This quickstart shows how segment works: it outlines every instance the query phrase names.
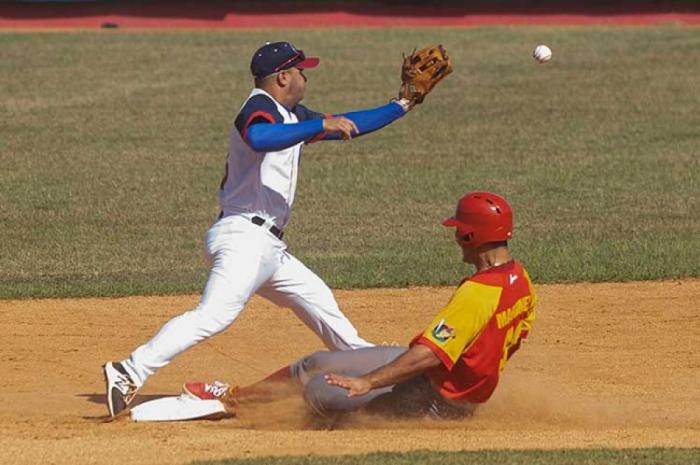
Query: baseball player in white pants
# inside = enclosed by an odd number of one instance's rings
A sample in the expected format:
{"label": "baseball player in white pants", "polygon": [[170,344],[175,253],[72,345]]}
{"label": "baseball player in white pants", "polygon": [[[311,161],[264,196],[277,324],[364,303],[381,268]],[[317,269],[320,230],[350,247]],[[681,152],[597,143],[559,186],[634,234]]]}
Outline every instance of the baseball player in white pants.
{"label": "baseball player in white pants", "polygon": [[334,116],[315,112],[299,104],[304,95],[306,80],[302,70],[317,66],[320,59],[307,56],[288,42],[267,43],[255,52],[251,64],[255,87],[241,109],[232,128],[226,170],[219,194],[221,214],[206,235],[206,252],[212,264],[210,275],[199,304],[196,308],[170,320],[150,341],[134,350],[129,357],[119,362],[107,362],[104,367],[109,414],[113,417],[126,410],[147,378],[166,365],[177,355],[201,341],[224,330],[237,318],[252,295],[256,293],[282,306],[291,308],[300,319],[319,336],[329,349],[343,350],[373,346],[359,336],[355,328],[340,310],[330,290],[322,280],[287,251],[282,232],[289,221],[296,188],[302,145],[316,141],[346,139],[372,132],[402,117],[409,108],[408,101],[395,101],[377,108]]}

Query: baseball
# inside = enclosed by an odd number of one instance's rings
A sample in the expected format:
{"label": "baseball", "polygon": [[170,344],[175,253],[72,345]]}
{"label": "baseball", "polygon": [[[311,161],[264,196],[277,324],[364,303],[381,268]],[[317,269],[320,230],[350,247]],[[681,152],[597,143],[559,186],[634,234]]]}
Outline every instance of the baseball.
{"label": "baseball", "polygon": [[533,51],[532,56],[540,63],[545,63],[549,61],[552,57],[552,51],[548,46],[544,45],[538,45]]}

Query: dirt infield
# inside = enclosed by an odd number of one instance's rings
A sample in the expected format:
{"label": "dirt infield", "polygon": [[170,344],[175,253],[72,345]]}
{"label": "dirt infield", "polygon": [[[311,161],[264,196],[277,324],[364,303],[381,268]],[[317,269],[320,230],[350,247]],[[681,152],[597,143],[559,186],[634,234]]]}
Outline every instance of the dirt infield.
{"label": "dirt infield", "polygon": [[[107,360],[125,355],[137,344],[146,340],[169,318],[196,304],[197,296],[0,302],[0,326],[5,337],[0,348],[3,382],[0,386],[0,463],[28,464],[43,463],[63,464],[184,463],[197,459],[293,454],[335,454],[422,449],[447,450],[497,448],[700,446],[700,356],[696,348],[700,335],[700,281],[538,286],[541,301],[532,338],[510,363],[495,397],[466,422],[367,422],[361,418],[337,431],[305,430],[301,402],[288,402],[265,410],[241,412],[240,417],[221,421],[160,424],[135,424],[125,419],[105,424],[98,419],[106,413],[100,365]],[[231,329],[183,355],[149,381],[139,400],[177,393],[183,380],[220,378],[248,384],[300,355],[319,348],[318,340],[286,311],[256,298]],[[337,292],[340,303],[365,337],[378,342],[407,341],[449,297],[451,288],[418,288]]]}

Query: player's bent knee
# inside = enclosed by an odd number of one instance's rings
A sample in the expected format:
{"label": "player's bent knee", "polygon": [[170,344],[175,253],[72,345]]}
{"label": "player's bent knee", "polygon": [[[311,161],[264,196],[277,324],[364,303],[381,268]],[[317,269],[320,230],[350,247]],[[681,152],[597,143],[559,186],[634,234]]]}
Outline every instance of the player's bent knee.
{"label": "player's bent knee", "polygon": [[331,356],[331,352],[327,351],[317,351],[307,356],[302,360],[301,367],[307,374],[311,375],[314,373],[328,368]]}
{"label": "player's bent knee", "polygon": [[311,377],[319,371],[319,367],[323,365],[324,354],[329,352],[323,351],[319,351],[303,357],[292,363],[291,363],[289,367],[292,378],[296,379],[304,386],[308,383]]}

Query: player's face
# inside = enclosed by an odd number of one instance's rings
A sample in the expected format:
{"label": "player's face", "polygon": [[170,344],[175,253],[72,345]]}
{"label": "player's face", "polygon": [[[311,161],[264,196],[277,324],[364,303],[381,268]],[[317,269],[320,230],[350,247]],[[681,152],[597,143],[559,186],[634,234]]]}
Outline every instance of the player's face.
{"label": "player's face", "polygon": [[297,102],[301,101],[304,97],[306,84],[307,79],[303,73],[303,70],[296,68],[292,68],[286,71],[289,73],[289,92],[293,99]]}
{"label": "player's face", "polygon": [[474,249],[467,245],[470,239],[469,235],[460,234],[459,227],[455,231],[455,240],[460,247],[462,251],[463,261],[467,263],[473,263],[474,257]]}

